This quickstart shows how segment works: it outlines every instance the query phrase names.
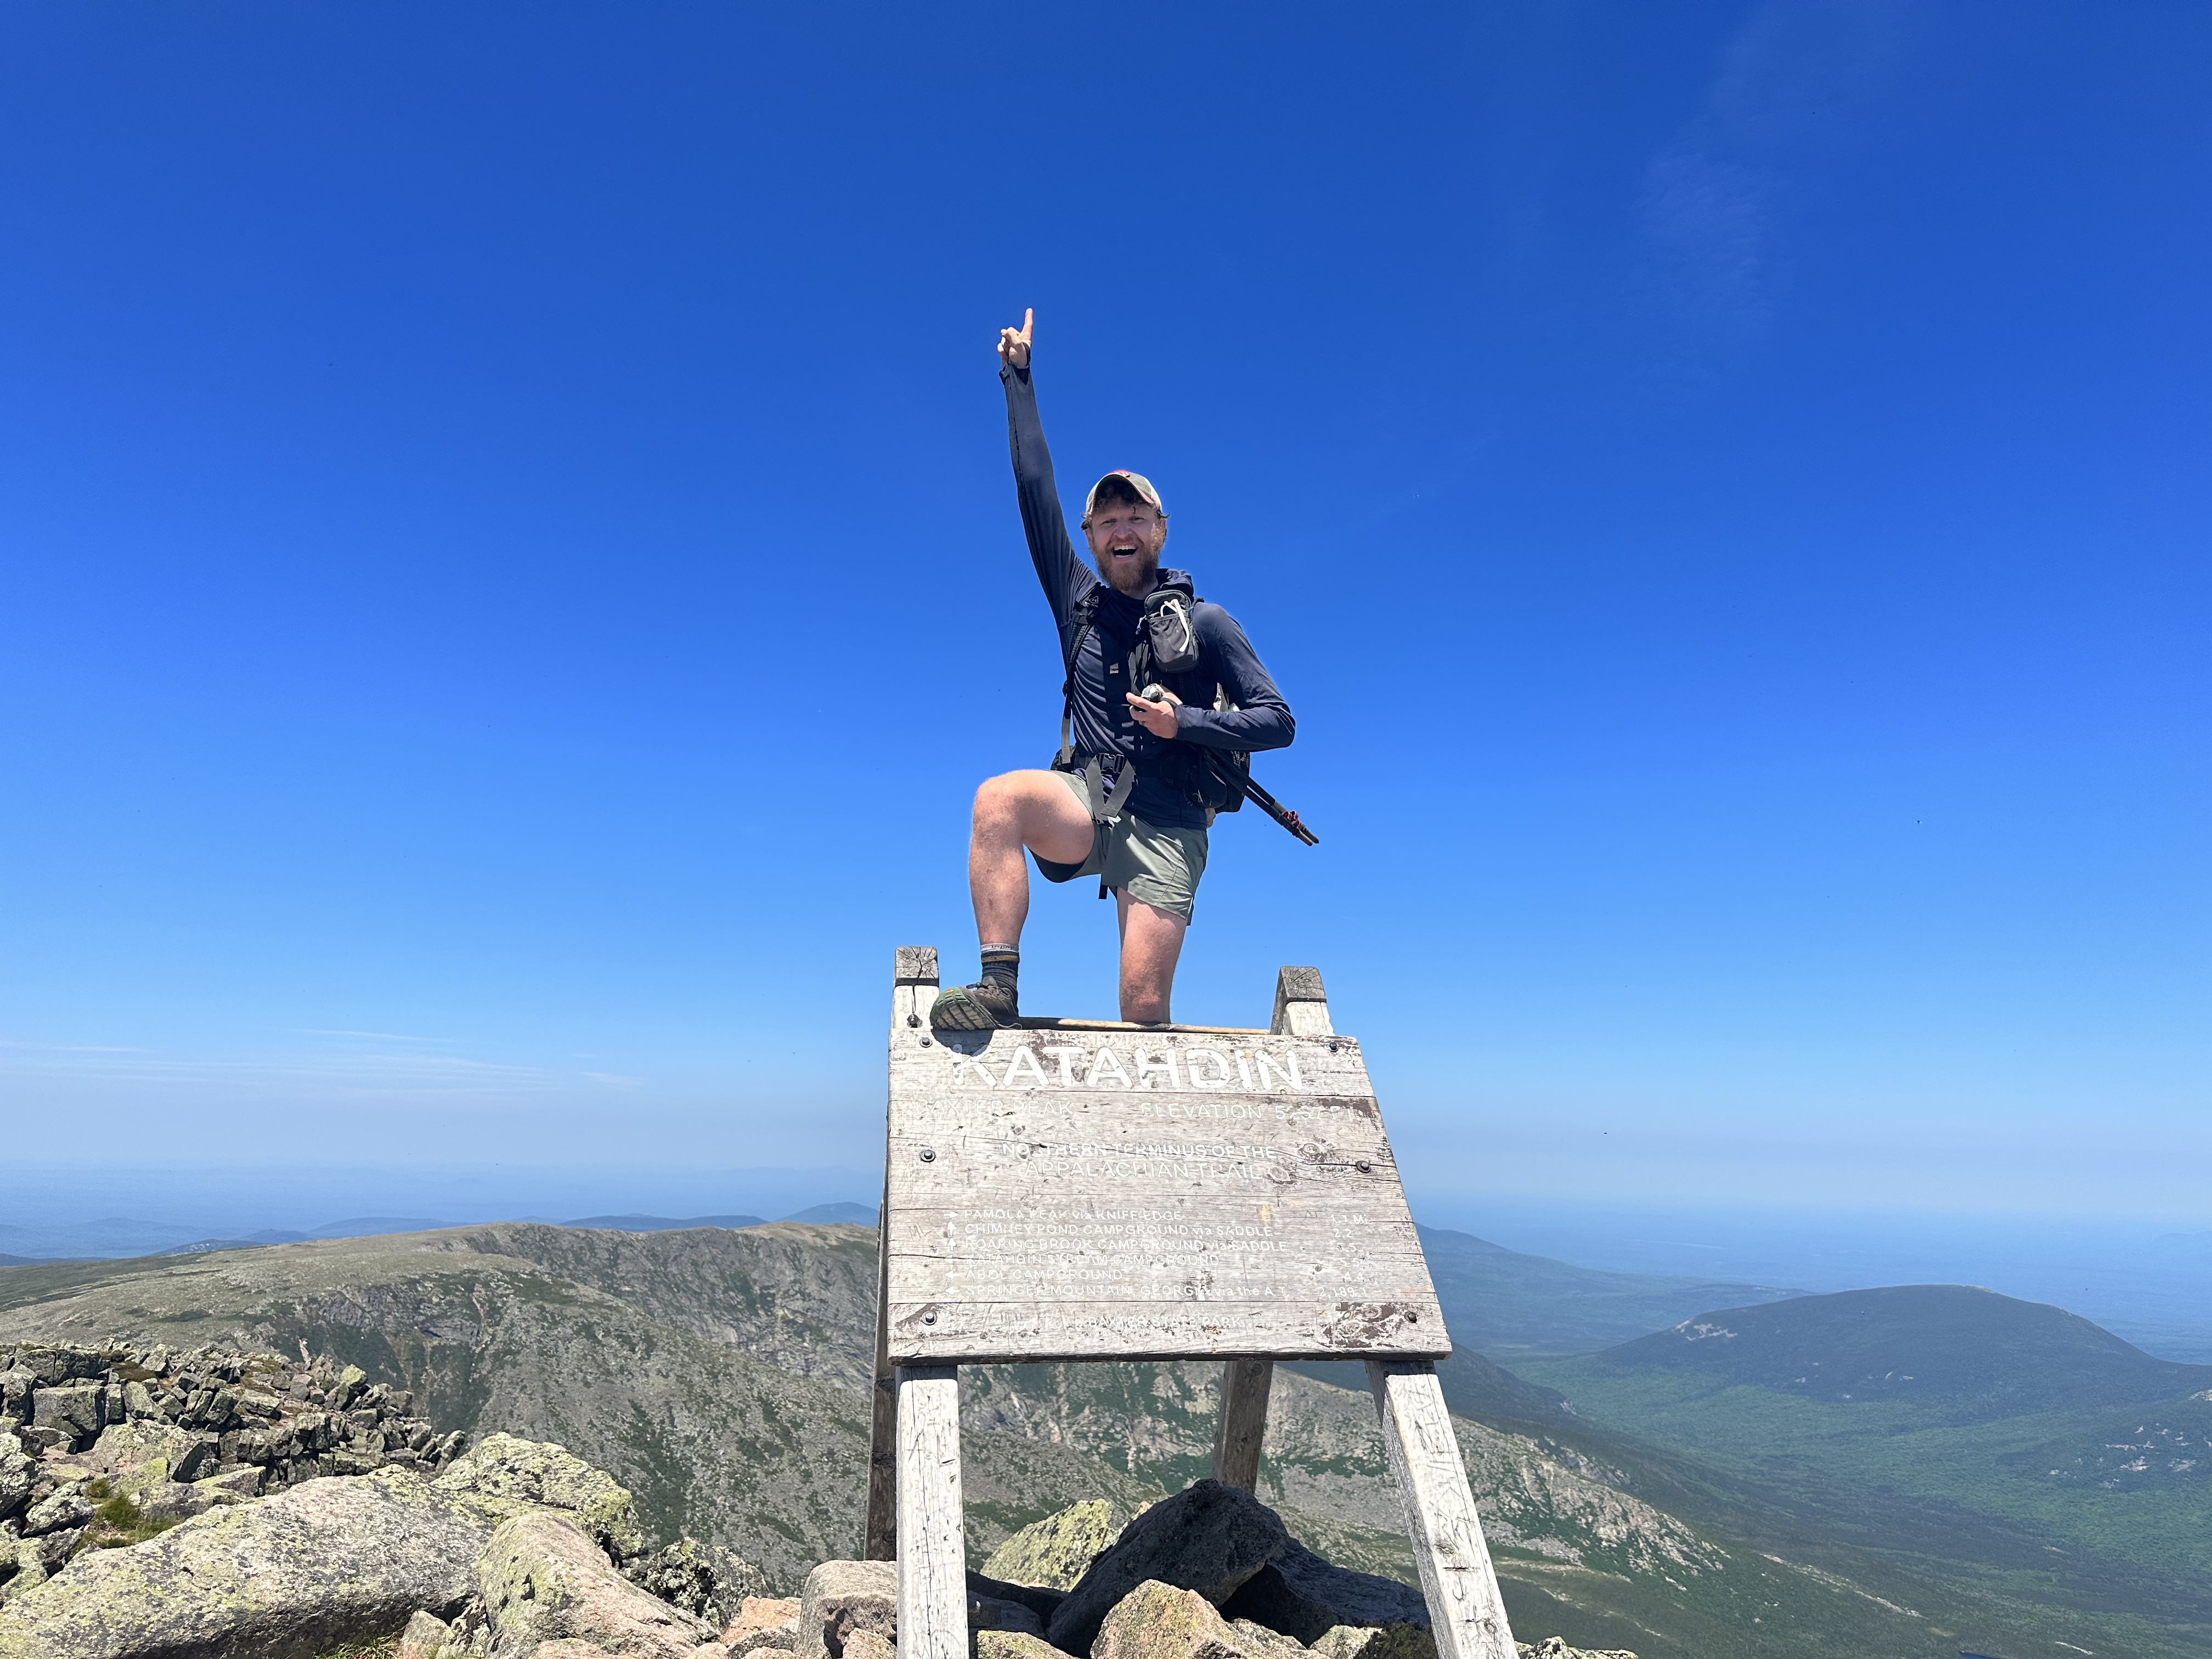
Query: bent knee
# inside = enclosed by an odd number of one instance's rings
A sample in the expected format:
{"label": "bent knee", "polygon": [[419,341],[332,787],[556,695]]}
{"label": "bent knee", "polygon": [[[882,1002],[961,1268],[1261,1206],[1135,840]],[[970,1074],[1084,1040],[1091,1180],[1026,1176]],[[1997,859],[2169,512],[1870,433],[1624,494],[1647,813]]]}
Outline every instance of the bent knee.
{"label": "bent knee", "polygon": [[977,822],[1001,820],[1018,816],[1023,793],[1018,775],[1009,774],[987,779],[978,787],[974,799],[973,813]]}

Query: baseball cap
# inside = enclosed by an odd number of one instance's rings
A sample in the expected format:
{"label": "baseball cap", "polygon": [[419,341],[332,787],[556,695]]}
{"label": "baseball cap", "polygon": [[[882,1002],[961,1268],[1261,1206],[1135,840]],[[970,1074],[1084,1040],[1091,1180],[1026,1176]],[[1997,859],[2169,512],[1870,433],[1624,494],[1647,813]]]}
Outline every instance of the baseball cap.
{"label": "baseball cap", "polygon": [[1099,489],[1109,480],[1119,479],[1133,487],[1140,497],[1164,518],[1167,512],[1156,489],[1148,478],[1125,469],[1116,469],[1107,473],[1091,486],[1086,495],[1082,518],[1085,521],[1091,520]]}

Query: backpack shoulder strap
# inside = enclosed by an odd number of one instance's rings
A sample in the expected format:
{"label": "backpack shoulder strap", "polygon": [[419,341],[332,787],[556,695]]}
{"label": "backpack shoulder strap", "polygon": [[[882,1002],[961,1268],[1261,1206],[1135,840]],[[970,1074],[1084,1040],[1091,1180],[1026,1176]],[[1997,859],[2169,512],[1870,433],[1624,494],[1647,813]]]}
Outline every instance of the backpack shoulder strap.
{"label": "backpack shoulder strap", "polygon": [[1066,770],[1073,762],[1072,720],[1073,673],[1084,641],[1093,627],[1099,599],[1099,589],[1094,586],[1077,602],[1070,615],[1074,626],[1068,636],[1064,663],[1063,707],[1058,767]]}

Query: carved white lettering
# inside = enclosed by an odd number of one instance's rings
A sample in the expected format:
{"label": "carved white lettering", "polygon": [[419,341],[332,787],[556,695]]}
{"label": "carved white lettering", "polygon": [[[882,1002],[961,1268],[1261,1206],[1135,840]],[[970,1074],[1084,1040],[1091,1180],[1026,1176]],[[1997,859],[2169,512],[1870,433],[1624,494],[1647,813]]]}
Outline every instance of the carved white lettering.
{"label": "carved white lettering", "polygon": [[1165,1074],[1168,1088],[1179,1089],[1182,1086],[1179,1066],[1174,1049],[1162,1049],[1152,1054],[1139,1049],[1135,1055],[1138,1069],[1137,1087],[1149,1087],[1146,1079],[1156,1075]]}
{"label": "carved white lettering", "polygon": [[1047,1056],[1057,1059],[1059,1066],[1059,1083],[1065,1087],[1075,1086],[1077,1079],[1072,1068],[1072,1061],[1087,1059],[1089,1051],[1083,1048],[1063,1045],[1053,1045],[1043,1048],[1041,1052]]}
{"label": "carved white lettering", "polygon": [[1016,1046],[1010,1055],[1007,1068],[1000,1085],[1001,1088],[1011,1088],[1024,1081],[1035,1087],[1047,1087],[1048,1080],[1038,1061],[1036,1052],[1026,1046]]}
{"label": "carved white lettering", "polygon": [[[1212,1050],[1201,1048],[1189,1050],[1186,1057],[1186,1071],[1191,1087],[1203,1089],[1227,1087],[1234,1077],[1230,1062],[1224,1055]],[[1206,1070],[1201,1072],[1201,1062],[1206,1062]]]}
{"label": "carved white lettering", "polygon": [[959,1087],[968,1081],[965,1073],[972,1069],[980,1081],[980,1086],[986,1088],[996,1087],[996,1080],[981,1060],[970,1056],[960,1055],[956,1058],[951,1084],[952,1087]]}
{"label": "carved white lettering", "polygon": [[[1093,1088],[1112,1087],[1125,1090],[1133,1087],[1133,1080],[1120,1058],[1111,1048],[1102,1048],[1097,1053],[1087,1080],[1087,1086]],[[1112,1075],[1111,1081],[1107,1081],[1107,1072],[1110,1066]]]}

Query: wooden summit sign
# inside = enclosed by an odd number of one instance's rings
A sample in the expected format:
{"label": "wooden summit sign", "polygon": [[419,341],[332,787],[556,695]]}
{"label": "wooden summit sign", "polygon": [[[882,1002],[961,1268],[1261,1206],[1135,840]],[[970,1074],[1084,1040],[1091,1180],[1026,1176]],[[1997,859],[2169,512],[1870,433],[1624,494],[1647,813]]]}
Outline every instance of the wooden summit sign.
{"label": "wooden summit sign", "polygon": [[874,1427],[866,1553],[899,1561],[901,1659],[968,1659],[956,1370],[960,1363],[1135,1358],[1225,1360],[1215,1477],[1250,1491],[1256,1483],[1273,1360],[1366,1358],[1443,1659],[1513,1659],[1514,1647],[1432,1363],[1452,1351],[1358,1042],[1334,1032],[1316,970],[1283,969],[1268,1030],[1039,1018],[992,1033],[935,1032],[927,1022],[939,984],[934,950],[905,947],[896,953]]}

